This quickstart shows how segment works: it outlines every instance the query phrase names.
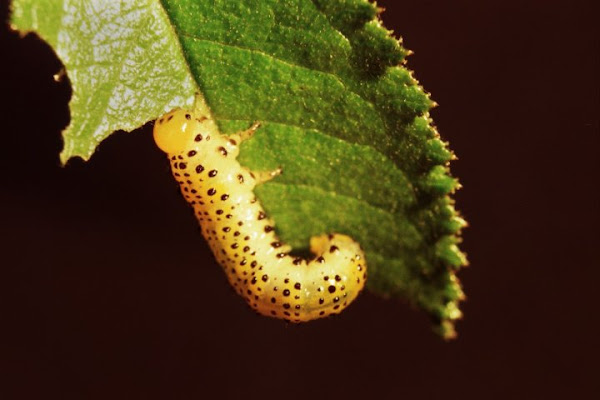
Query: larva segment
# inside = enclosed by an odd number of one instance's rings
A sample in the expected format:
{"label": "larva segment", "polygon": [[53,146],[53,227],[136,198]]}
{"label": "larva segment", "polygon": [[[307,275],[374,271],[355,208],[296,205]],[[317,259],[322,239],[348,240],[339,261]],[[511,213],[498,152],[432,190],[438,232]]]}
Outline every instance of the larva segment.
{"label": "larva segment", "polygon": [[280,242],[274,231],[273,223],[266,215],[253,193],[255,185],[276,176],[279,172],[255,173],[241,166],[236,159],[241,141],[251,136],[257,125],[244,132],[228,136],[221,134],[206,105],[199,99],[195,111],[175,110],[156,120],[153,135],[158,146],[168,154],[173,174],[180,186],[183,195],[193,208],[203,234],[234,289],[260,314],[296,322],[303,322],[339,313],[355,299],[363,288],[366,280],[366,267],[364,255],[358,244],[348,236],[339,234],[317,236],[311,239],[311,250],[317,257],[309,261],[289,255],[290,247]]}

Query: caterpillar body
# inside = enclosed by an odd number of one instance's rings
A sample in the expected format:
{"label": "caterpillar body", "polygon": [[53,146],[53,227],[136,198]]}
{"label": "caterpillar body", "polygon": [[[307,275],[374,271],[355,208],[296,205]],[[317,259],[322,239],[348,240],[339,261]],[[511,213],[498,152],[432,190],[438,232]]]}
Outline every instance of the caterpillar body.
{"label": "caterpillar body", "polygon": [[254,172],[242,167],[236,159],[240,143],[250,137],[258,127],[258,123],[246,131],[231,135],[221,134],[208,108],[202,99],[197,99],[195,109],[191,111],[177,109],[157,119],[154,129],[154,139],[159,148],[168,154],[173,175],[179,184],[183,195],[193,208],[203,234],[233,287],[255,311],[263,315],[284,319],[291,322],[303,322],[339,313],[353,301],[364,287],[366,279],[366,267],[364,254],[359,245],[348,236],[340,234],[321,235],[311,238],[310,249],[317,256],[311,261],[289,255],[290,247],[280,242],[274,231],[273,223],[267,216],[253,192],[255,186],[278,175],[282,171]]}

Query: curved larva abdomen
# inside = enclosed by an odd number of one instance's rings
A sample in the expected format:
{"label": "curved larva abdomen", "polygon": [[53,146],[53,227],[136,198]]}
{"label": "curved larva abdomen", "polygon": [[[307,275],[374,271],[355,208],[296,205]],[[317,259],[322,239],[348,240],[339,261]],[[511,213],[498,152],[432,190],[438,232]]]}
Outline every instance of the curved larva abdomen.
{"label": "curved larva abdomen", "polygon": [[364,286],[366,278],[366,267],[364,255],[359,245],[348,236],[339,234],[318,236],[311,239],[311,250],[317,257],[310,261],[288,255],[290,247],[281,243],[275,234],[272,221],[267,217],[253,193],[254,187],[279,173],[254,173],[243,167],[236,160],[240,142],[250,136],[256,128],[230,136],[222,135],[203,102],[199,100],[195,111],[176,110],[156,120],[153,135],[158,146],[168,154],[173,174],[180,186],[183,195],[193,208],[204,235],[218,261],[225,271],[232,286],[260,314],[284,319],[295,322],[302,322],[339,313],[355,299]]}

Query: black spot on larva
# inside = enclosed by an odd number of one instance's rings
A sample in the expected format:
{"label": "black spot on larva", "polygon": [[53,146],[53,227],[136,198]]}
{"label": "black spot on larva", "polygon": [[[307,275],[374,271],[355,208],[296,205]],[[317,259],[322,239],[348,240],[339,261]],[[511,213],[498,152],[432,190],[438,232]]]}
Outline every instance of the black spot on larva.
{"label": "black spot on larva", "polygon": [[245,236],[244,239],[245,240],[247,241],[251,238],[249,236]]}
{"label": "black spot on larva", "polygon": [[194,150],[190,150],[187,155],[189,156],[187,157],[192,157],[196,155],[198,153]]}
{"label": "black spot on larva", "polygon": [[295,265],[299,265],[301,263],[302,259],[301,258],[297,258],[293,260],[293,264]]}
{"label": "black spot on larva", "polygon": [[242,220],[241,222],[240,220],[238,223],[238,226],[242,226],[243,224]]}
{"label": "black spot on larva", "polygon": [[267,282],[268,279],[268,275],[266,274],[264,274],[261,279],[264,281],[262,282]]}
{"label": "black spot on larva", "polygon": [[185,117],[188,121],[189,120],[191,119],[191,115],[187,113],[186,112]]}
{"label": "black spot on larva", "polygon": [[[285,311],[284,310],[284,314],[287,316],[291,316],[291,314],[289,312]],[[290,322],[289,321],[289,320],[286,319],[286,321]]]}
{"label": "black spot on larva", "polygon": [[174,116],[172,115],[171,115],[167,118],[167,122],[170,121],[171,121]]}
{"label": "black spot on larva", "polygon": [[235,231],[234,233],[234,237],[236,237],[240,235],[240,232],[239,231]]}
{"label": "black spot on larva", "polygon": [[179,169],[185,169],[187,166],[187,164],[183,162],[180,162],[179,165]]}
{"label": "black spot on larva", "polygon": [[317,261],[320,263],[324,263],[325,261],[325,260],[322,256],[318,258],[317,257]]}
{"label": "black spot on larva", "polygon": [[321,316],[325,314],[325,311],[322,311],[318,314]]}
{"label": "black spot on larva", "polygon": [[278,253],[277,256],[277,258],[283,258],[288,255],[285,253]]}
{"label": "black spot on larva", "polygon": [[251,264],[251,267],[254,268],[256,267],[257,263],[257,261],[253,261]]}
{"label": "black spot on larva", "polygon": [[219,209],[216,211],[217,216],[218,215],[221,215],[225,212],[223,210]]}
{"label": "black spot on larva", "polygon": [[244,178],[242,174],[238,174],[237,176],[239,183],[243,183],[244,182]]}
{"label": "black spot on larva", "polygon": [[159,124],[162,124],[164,120],[162,117],[159,121]]}
{"label": "black spot on larva", "polygon": [[273,231],[274,228],[271,226],[265,226],[264,231],[268,233],[272,231]]}
{"label": "black spot on larva", "polygon": [[197,142],[200,142],[203,138],[201,134],[198,134],[196,135],[194,140]]}
{"label": "black spot on larva", "polygon": [[339,297],[336,296],[333,300],[335,304],[336,303],[339,302],[340,298],[339,300]]}
{"label": "black spot on larva", "polygon": [[324,303],[324,299],[322,298],[319,299],[319,304],[323,304]]}
{"label": "black spot on larva", "polygon": [[229,196],[228,194],[224,194],[221,196],[221,200],[225,201],[226,200],[230,197]]}
{"label": "black spot on larva", "polygon": [[199,164],[200,165],[197,165],[195,169],[196,173],[200,173],[204,171],[204,167],[203,166]]}
{"label": "black spot on larva", "polygon": [[290,291],[287,289],[286,288],[283,292],[284,297],[285,296],[289,296],[290,295]]}
{"label": "black spot on larva", "polygon": [[276,303],[276,298],[272,297],[271,299],[271,303]]}
{"label": "black spot on larva", "polygon": [[282,245],[281,242],[272,242],[271,245],[274,248],[278,248]]}
{"label": "black spot on larva", "polygon": [[211,196],[215,195],[216,194],[216,190],[214,188],[210,188],[207,192],[208,195]]}
{"label": "black spot on larva", "polygon": [[333,253],[338,250],[340,249],[337,246],[333,245],[332,245],[329,250],[331,252],[329,253]]}
{"label": "black spot on larva", "polygon": [[212,169],[214,170],[209,171],[208,176],[211,177],[211,178],[216,176],[218,172],[219,171]]}
{"label": "black spot on larva", "polygon": [[334,306],[334,310],[335,310],[339,309],[340,305],[339,304]]}
{"label": "black spot on larva", "polygon": [[176,157],[180,160],[183,160],[183,157],[180,155],[179,155]]}
{"label": "black spot on larva", "polygon": [[256,277],[253,277],[251,281],[251,284],[256,284],[257,280]]}
{"label": "black spot on larva", "polygon": [[300,305],[296,305],[295,308],[296,309],[298,310],[302,308],[301,307]]}
{"label": "black spot on larva", "polygon": [[231,214],[227,214],[226,217],[227,219],[231,219],[232,217],[232,215]]}
{"label": "black spot on larva", "polygon": [[232,229],[229,227],[226,227],[222,228],[223,232],[227,232],[226,233],[230,231]]}
{"label": "black spot on larva", "polygon": [[327,277],[326,275],[324,278],[325,281],[328,281],[329,279],[328,275]]}
{"label": "black spot on larva", "polygon": [[260,211],[257,218],[259,219],[257,220],[261,220],[265,218],[266,216],[266,214],[264,212]]}
{"label": "black spot on larva", "polygon": [[240,262],[240,264],[241,266],[246,265],[247,261],[245,258]]}
{"label": "black spot on larva", "polygon": [[341,282],[341,277],[338,275],[336,275],[335,278],[335,280],[339,282],[340,280]]}
{"label": "black spot on larva", "polygon": [[289,303],[284,303],[283,306],[285,309],[289,309],[291,307]]}
{"label": "black spot on larva", "polygon": [[278,314],[274,311],[271,311],[271,314],[274,316]]}
{"label": "black spot on larva", "polygon": [[336,287],[334,285],[330,285],[328,288],[329,293],[334,293],[336,291]]}
{"label": "black spot on larva", "polygon": [[343,290],[341,291],[345,290],[345,285],[342,285],[340,288],[340,290]]}
{"label": "black spot on larva", "polygon": [[238,243],[233,243],[231,246],[232,249],[237,249],[239,247]]}
{"label": "black spot on larva", "polygon": [[286,278],[284,281],[284,283],[287,283],[285,284],[289,283],[290,279],[289,281],[289,278]]}
{"label": "black spot on larva", "polygon": [[233,139],[229,139],[229,143],[235,146],[236,144],[237,146],[237,142]]}
{"label": "black spot on larva", "polygon": [[223,156],[227,156],[227,151],[224,147],[220,146],[219,148],[218,146],[218,150]]}
{"label": "black spot on larva", "polygon": [[296,290],[300,290],[301,288],[301,283],[297,282],[298,283],[295,283],[294,287]]}
{"label": "black spot on larva", "polygon": [[249,246],[245,246],[243,249],[244,252],[246,252],[250,250],[250,247]]}

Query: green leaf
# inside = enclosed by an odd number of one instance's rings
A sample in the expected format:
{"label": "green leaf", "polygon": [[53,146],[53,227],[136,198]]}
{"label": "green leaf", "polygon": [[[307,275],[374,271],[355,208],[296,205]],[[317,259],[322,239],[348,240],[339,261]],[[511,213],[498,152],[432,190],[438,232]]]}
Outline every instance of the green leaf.
{"label": "green leaf", "polygon": [[[64,143],[61,159],[63,163],[73,156],[89,159],[99,143],[116,130],[131,131],[175,107],[192,105],[197,86],[182,55],[178,39],[164,10],[158,2],[149,0],[118,2],[105,1],[98,2],[22,0],[13,2],[12,24],[20,30],[35,32],[52,46],[65,67],[66,73],[72,84],[73,92],[70,104],[71,123],[63,133]],[[164,88],[178,88],[170,91]]]}
{"label": "green leaf", "polygon": [[467,261],[457,246],[464,221],[457,214],[449,195],[458,188],[458,181],[449,175],[448,164],[453,156],[432,125],[428,112],[435,104],[402,65],[408,52],[380,23],[376,6],[364,0],[216,0],[101,2],[18,0],[13,3],[12,23],[15,29],[35,32],[54,47],[74,88],[71,106],[72,121],[64,133],[65,147],[61,155],[63,162],[76,155],[88,160],[98,143],[116,129],[131,130],[173,108],[190,106],[195,92],[202,93],[223,131],[231,132],[247,127],[256,120],[264,124],[252,140],[243,143],[240,162],[253,170],[269,170],[281,165],[285,174],[257,188],[257,194],[269,214],[274,218],[279,235],[297,249],[307,249],[310,236],[328,232],[346,233],[358,240],[366,251],[369,270],[368,289],[385,296],[399,296],[417,304],[432,315],[442,336],[454,336],[452,321],[460,317],[458,302],[464,297],[455,273]]}

